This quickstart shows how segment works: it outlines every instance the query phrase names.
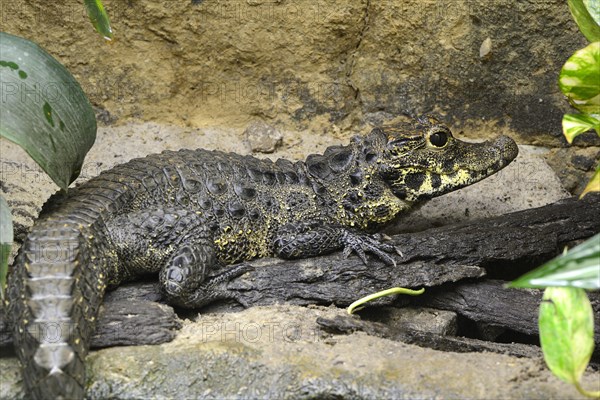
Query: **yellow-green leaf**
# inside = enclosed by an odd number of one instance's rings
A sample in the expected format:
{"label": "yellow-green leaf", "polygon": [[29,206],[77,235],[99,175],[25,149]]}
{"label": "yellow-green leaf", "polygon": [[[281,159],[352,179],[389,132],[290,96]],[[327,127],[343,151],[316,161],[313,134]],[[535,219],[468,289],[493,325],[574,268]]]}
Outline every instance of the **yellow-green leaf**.
{"label": "yellow-green leaf", "polygon": [[571,144],[576,136],[593,129],[600,135],[600,120],[599,120],[592,116],[584,114],[565,114],[562,121],[563,133],[567,141]]}
{"label": "yellow-green leaf", "polygon": [[534,288],[540,288],[552,286],[565,286],[595,290],[600,289],[600,234],[597,234],[569,251],[551,260],[543,265],[511,282],[509,287]]}
{"label": "yellow-green leaf", "polygon": [[101,0],[85,0],[84,2],[87,12],[88,16],[90,20],[97,32],[101,34],[106,40],[112,40],[113,34],[108,15],[105,10]]}
{"label": "yellow-green leaf", "polygon": [[559,78],[559,85],[561,90],[569,99],[572,105],[581,111],[590,114],[600,114],[600,41],[591,44],[584,48],[577,51],[567,60],[562,69]]}
{"label": "yellow-green leaf", "polygon": [[568,0],[568,4],[573,17],[583,35],[591,42],[598,41],[600,40],[600,25],[599,27],[600,20],[598,0]]}
{"label": "yellow-green leaf", "polygon": [[545,361],[550,370],[558,377],[564,381],[578,386],[581,378],[591,357],[594,348],[593,333],[594,329],[593,312],[591,305],[584,290],[576,288],[563,288],[550,287],[545,290],[539,312],[539,328],[540,340]]}
{"label": "yellow-green leaf", "polygon": [[581,194],[580,198],[583,198],[587,193],[592,192],[600,192],[600,163],[597,167],[595,172],[593,176],[586,186],[582,193]]}

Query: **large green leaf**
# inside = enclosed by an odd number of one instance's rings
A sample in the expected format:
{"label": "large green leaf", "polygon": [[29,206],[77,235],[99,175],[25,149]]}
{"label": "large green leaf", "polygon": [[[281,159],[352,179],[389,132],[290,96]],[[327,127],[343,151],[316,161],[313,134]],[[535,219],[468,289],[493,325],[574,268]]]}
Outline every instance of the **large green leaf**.
{"label": "large green leaf", "polygon": [[96,134],[96,123],[93,109],[78,83],[65,67],[37,45],[27,40],[0,31],[0,135],[20,145],[61,188],[65,189],[79,175],[85,155],[94,143]]}
{"label": "large green leaf", "polygon": [[585,392],[579,385],[580,380],[592,355],[594,344],[593,335],[594,327],[593,310],[584,290],[575,288],[560,288],[550,287],[545,290],[539,312],[539,328],[540,340],[545,361],[552,372],[561,379],[576,386],[580,391]]}
{"label": "large green leaf", "polygon": [[600,234],[597,234],[583,243],[575,247],[566,253],[550,261],[510,283],[509,286],[514,287],[540,288],[552,286],[563,287],[567,286],[572,287],[588,289],[600,289]]}
{"label": "large green leaf", "polygon": [[11,211],[3,196],[0,194],[0,298],[4,300],[4,291],[6,284],[6,278],[8,270],[8,257],[9,257],[13,240],[13,228]]}
{"label": "large green leaf", "polygon": [[569,99],[572,105],[581,111],[590,114],[600,114],[600,41],[590,44],[586,47],[577,51],[567,60],[562,69],[559,78],[559,85],[561,90]]}
{"label": "large green leaf", "polygon": [[84,0],[84,2],[89,18],[97,32],[98,32],[107,40],[112,40],[113,34],[109,18],[107,14],[101,1],[99,0]]}
{"label": "large green leaf", "polygon": [[584,36],[591,42],[600,41],[600,15],[598,15],[600,8],[597,0],[568,0],[569,7],[574,19]]}

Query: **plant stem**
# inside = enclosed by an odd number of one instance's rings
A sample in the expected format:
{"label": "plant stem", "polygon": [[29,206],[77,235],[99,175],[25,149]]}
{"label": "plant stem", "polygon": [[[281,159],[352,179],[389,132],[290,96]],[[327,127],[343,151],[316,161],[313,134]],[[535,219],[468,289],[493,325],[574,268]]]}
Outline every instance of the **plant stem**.
{"label": "plant stem", "polygon": [[581,385],[579,381],[577,381],[573,383],[578,392],[587,397],[594,398],[600,398],[600,391],[588,391],[584,389]]}
{"label": "plant stem", "polygon": [[354,302],[349,306],[347,310],[348,314],[352,314],[356,310],[362,309],[361,305],[370,301],[374,300],[378,298],[395,294],[403,294],[415,296],[422,294],[424,292],[424,288],[418,290],[414,290],[398,287],[393,288],[374,293],[370,295],[364,297]]}

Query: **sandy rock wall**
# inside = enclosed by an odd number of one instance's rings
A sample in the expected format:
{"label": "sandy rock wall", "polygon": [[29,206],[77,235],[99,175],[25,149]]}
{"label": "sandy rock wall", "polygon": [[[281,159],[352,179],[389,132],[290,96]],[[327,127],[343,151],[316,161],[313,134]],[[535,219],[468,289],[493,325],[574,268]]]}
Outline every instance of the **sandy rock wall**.
{"label": "sandy rock wall", "polygon": [[[243,128],[252,120],[261,119],[288,130],[310,129],[342,136],[403,114],[437,113],[472,137],[492,136],[503,130],[529,144],[563,144],[559,120],[568,107],[555,83],[560,67],[572,52],[585,44],[563,0],[537,0],[523,3],[506,0],[419,0],[397,1],[348,0],[333,2],[306,0],[247,0],[105,1],[117,39],[108,45],[92,30],[80,0],[44,3],[23,0],[1,3],[2,30],[34,40],[53,54],[73,72],[98,110],[100,120],[106,123],[123,123],[133,119],[195,127],[220,126]],[[489,38],[487,49],[480,55],[482,43]]]}

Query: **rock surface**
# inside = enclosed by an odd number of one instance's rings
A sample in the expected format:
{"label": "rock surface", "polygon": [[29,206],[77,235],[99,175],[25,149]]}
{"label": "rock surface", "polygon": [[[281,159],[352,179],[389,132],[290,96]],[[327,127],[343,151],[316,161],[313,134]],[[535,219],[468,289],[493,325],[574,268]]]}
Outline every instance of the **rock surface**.
{"label": "rock surface", "polygon": [[550,149],[544,157],[549,166],[556,172],[561,184],[565,189],[574,194],[580,194],[586,186],[597,167],[600,156],[600,147],[593,146],[587,147],[574,147]]}
{"label": "rock surface", "polygon": [[[448,122],[466,131],[471,137],[483,137],[505,131],[529,144],[564,144],[560,123],[562,114],[570,109],[555,83],[562,64],[573,52],[587,44],[572,19],[567,4],[562,0],[515,2],[511,0],[421,0],[399,1],[346,0],[334,2],[296,1],[144,1],[110,2],[106,4],[116,36],[110,47],[93,30],[79,0],[69,0],[47,4],[30,0],[2,3],[2,30],[32,39],[47,49],[72,71],[98,110],[101,120],[110,123],[136,119],[184,124],[193,127],[222,126],[238,128],[238,136],[249,122],[259,117],[288,129],[308,128],[334,135],[337,128],[346,136],[366,124],[390,120],[405,112],[415,114],[433,112],[445,115]],[[494,45],[486,57],[480,58],[480,47],[488,37]]]}
{"label": "rock surface", "polygon": [[[88,357],[89,399],[189,398],[200,399],[245,398],[338,398],[359,399],[382,398],[465,398],[480,399],[503,398],[552,399],[580,398],[574,389],[552,377],[540,360],[522,359],[501,355],[462,354],[444,353],[358,333],[347,335],[333,335],[323,332],[315,322],[318,317],[332,318],[345,312],[334,308],[282,306],[258,307],[238,313],[201,315],[196,322],[188,321],[174,342],[153,346],[111,348],[94,352]],[[16,398],[18,373],[14,359],[0,359],[0,369],[3,373],[0,398]],[[588,373],[583,381],[587,388],[598,390],[598,373]]]}
{"label": "rock surface", "polygon": [[283,136],[276,128],[261,121],[255,121],[248,126],[244,132],[245,138],[250,148],[250,152],[267,153],[272,153],[279,147],[280,147],[283,141]]}
{"label": "rock surface", "polygon": [[[345,0],[332,3],[307,0],[277,1],[132,1],[106,5],[117,38],[109,46],[93,31],[80,0],[68,0],[42,6],[34,0],[1,3],[2,30],[34,40],[67,66],[80,83],[96,109],[99,122],[108,125],[147,122],[173,124],[189,132],[202,127],[204,131],[230,130],[233,143],[243,141],[245,127],[257,120],[279,128],[285,135],[290,149],[304,138],[295,132],[307,130],[327,141],[344,139],[373,125],[393,121],[403,114],[434,113],[470,138],[487,138],[505,132],[523,144],[566,147],[561,131],[561,115],[572,110],[557,87],[557,76],[567,57],[587,43],[573,22],[567,4],[561,0],[547,0],[515,3],[508,0],[427,0],[393,1]],[[577,195],[590,175],[577,166],[565,168],[563,157],[550,163],[567,189]],[[577,146],[600,146],[600,139],[592,133],[576,138]]]}

